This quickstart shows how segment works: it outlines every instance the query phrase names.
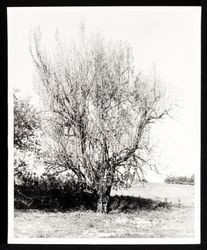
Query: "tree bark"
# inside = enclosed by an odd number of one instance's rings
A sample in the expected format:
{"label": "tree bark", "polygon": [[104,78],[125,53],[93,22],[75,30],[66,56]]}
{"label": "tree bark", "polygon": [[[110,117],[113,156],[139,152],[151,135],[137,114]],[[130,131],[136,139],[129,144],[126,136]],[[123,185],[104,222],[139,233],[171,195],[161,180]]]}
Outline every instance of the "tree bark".
{"label": "tree bark", "polygon": [[104,213],[108,213],[108,208],[110,196],[111,191],[113,183],[115,170],[113,163],[113,159],[111,163],[109,161],[108,152],[108,148],[106,143],[106,139],[104,137],[104,143],[103,150],[104,154],[102,165],[101,163],[98,169],[99,176],[98,179],[99,179],[97,189],[97,194],[98,198],[97,205],[97,212]]}
{"label": "tree bark", "polygon": [[107,170],[105,169],[104,173],[106,174],[100,179],[97,190],[97,194],[98,198],[97,203],[97,212],[104,213],[108,213],[108,208],[110,196],[111,191],[113,183],[113,178],[114,170],[113,172],[109,172],[107,168]]}
{"label": "tree bark", "polygon": [[112,185],[108,186],[108,184],[106,188],[106,183],[104,183],[102,187],[100,187],[97,193],[98,197],[97,206],[97,212],[102,213],[108,213],[108,208],[110,196],[111,190]]}

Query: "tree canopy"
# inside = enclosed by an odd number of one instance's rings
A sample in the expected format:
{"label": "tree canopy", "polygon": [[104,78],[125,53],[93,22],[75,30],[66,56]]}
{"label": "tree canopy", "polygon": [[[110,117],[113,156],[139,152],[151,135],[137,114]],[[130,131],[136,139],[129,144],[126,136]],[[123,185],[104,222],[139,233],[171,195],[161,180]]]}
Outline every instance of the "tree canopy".
{"label": "tree canopy", "polygon": [[98,196],[97,211],[106,212],[112,186],[117,184],[124,185],[134,180],[135,175],[142,176],[144,164],[152,167],[148,157],[150,150],[150,129],[153,124],[169,115],[171,106],[166,105],[166,100],[164,90],[156,79],[150,79],[141,74],[135,72],[132,50],[128,44],[122,41],[114,42],[105,40],[100,33],[87,37],[83,30],[79,43],[64,44],[58,37],[56,47],[51,51],[44,48],[41,33],[38,29],[33,33],[30,50],[38,77],[39,90],[45,105],[45,121],[48,137],[47,144],[49,155],[48,165],[50,170],[56,172],[68,171],[73,178],[86,183]]}

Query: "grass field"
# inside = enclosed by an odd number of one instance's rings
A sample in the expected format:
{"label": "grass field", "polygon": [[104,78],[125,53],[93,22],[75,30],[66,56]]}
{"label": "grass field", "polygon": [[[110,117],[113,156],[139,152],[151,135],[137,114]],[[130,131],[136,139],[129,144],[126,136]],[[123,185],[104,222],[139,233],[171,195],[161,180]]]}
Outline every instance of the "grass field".
{"label": "grass field", "polygon": [[144,209],[136,209],[132,212],[121,212],[113,209],[109,214],[99,214],[92,211],[78,211],[56,212],[49,212],[37,210],[15,210],[14,233],[14,237],[33,238],[31,237],[44,238],[70,238],[75,237],[100,238],[104,237],[111,238],[160,238],[164,237],[181,238],[191,238],[194,234],[194,206],[193,202],[194,198],[194,186],[181,185],[175,184],[160,184],[146,183],[145,186],[138,184],[127,190],[112,191],[112,195],[125,195],[137,197],[148,198],[172,203],[172,208]]}

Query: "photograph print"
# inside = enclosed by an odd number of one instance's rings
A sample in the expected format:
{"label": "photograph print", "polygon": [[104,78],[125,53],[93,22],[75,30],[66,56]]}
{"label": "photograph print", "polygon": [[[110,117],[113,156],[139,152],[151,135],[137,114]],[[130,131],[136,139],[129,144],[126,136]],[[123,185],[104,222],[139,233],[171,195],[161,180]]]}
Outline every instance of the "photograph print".
{"label": "photograph print", "polygon": [[200,49],[201,7],[11,7],[7,10],[8,22],[8,88],[9,110],[9,163],[8,168],[9,178],[8,243],[52,244],[200,244],[200,69]]}

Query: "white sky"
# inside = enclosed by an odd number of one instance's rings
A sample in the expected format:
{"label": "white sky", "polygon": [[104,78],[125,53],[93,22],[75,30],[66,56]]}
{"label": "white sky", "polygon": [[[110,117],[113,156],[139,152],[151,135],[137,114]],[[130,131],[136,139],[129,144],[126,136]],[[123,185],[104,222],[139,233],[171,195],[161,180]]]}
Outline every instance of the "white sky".
{"label": "white sky", "polygon": [[[160,161],[161,165],[159,169],[163,174],[190,175],[193,173],[199,174],[200,162],[200,27],[201,11],[200,7],[172,7],[168,8],[164,7],[160,8],[156,7],[127,7],[77,8],[38,8],[8,8],[9,80],[9,85],[18,88],[33,96],[33,68],[30,54],[29,53],[29,35],[32,27],[40,26],[43,34],[49,42],[54,36],[55,30],[58,29],[60,34],[68,39],[76,39],[79,33],[79,25],[81,20],[85,21],[87,32],[95,32],[100,29],[106,38],[126,40],[131,45],[133,49],[136,67],[146,73],[150,73],[155,68],[158,77],[177,92],[182,103],[182,108],[176,116],[176,121],[172,120],[166,121],[158,131],[157,138],[159,139]],[[149,178],[154,181],[159,181],[161,177],[149,174]]]}

